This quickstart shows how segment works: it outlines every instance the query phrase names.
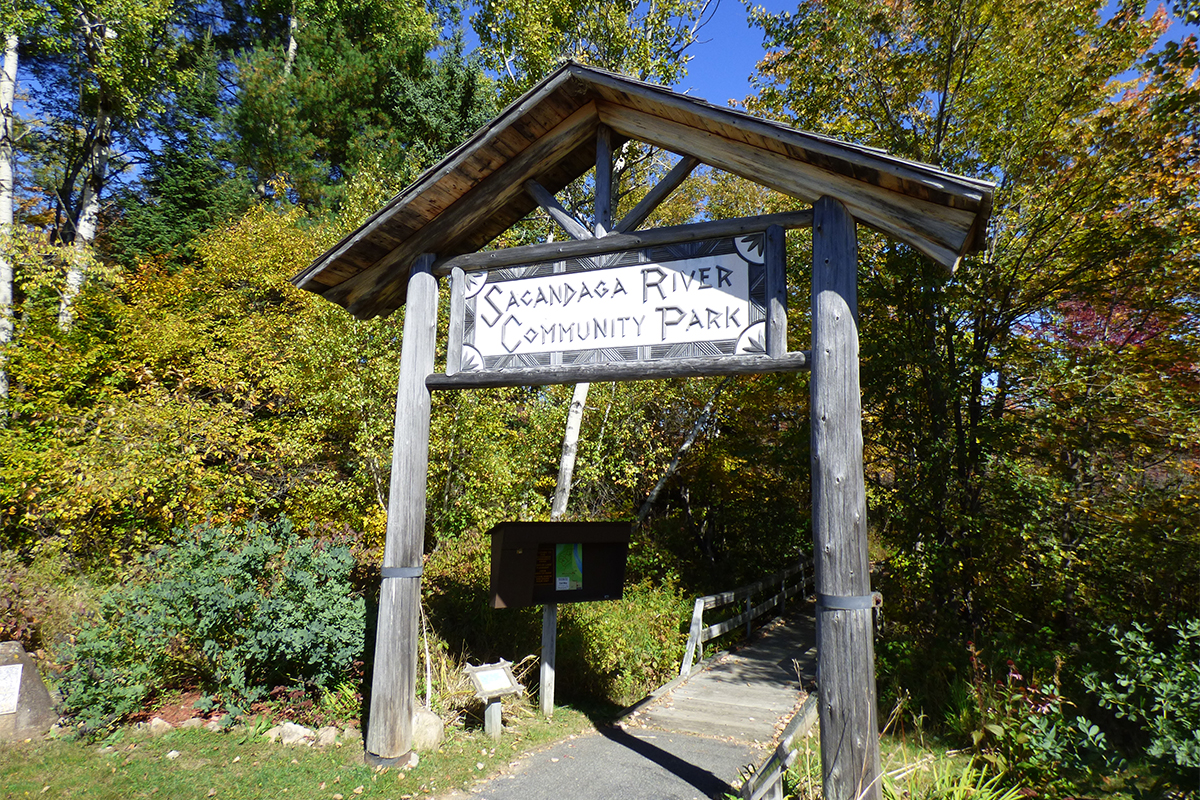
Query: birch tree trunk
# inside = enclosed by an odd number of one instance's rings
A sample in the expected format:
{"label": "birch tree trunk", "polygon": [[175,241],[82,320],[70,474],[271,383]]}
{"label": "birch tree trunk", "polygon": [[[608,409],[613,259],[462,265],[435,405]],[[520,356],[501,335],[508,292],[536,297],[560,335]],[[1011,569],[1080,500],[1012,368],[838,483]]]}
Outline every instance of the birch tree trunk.
{"label": "birch tree trunk", "polygon": [[692,428],[674,455],[666,470],[653,488],[640,508],[638,515],[638,523],[644,522],[657,500],[662,490],[671,477],[676,473],[683,458],[691,448],[710,419],[716,403],[722,391],[733,380],[731,376],[721,381],[714,390],[710,398],[703,408]]}
{"label": "birch tree trunk", "polygon": [[288,40],[287,44],[284,68],[284,76],[290,76],[292,71],[298,47],[296,36],[298,25],[295,3],[293,2],[291,12],[288,18]]}
{"label": "birch tree trunk", "polygon": [[66,282],[60,303],[58,322],[60,330],[69,331],[73,324],[73,303],[83,286],[87,276],[89,250],[96,234],[100,209],[100,192],[105,182],[110,151],[112,120],[109,112],[102,104],[97,111],[94,134],[89,157],[89,167],[88,176],[81,193],[79,213],[75,225],[72,251],[70,255]]}
{"label": "birch tree trunk", "polygon": [[551,520],[558,520],[565,514],[568,503],[578,448],[578,443],[582,420],[590,383],[580,383],[575,385],[572,399],[568,412],[560,459],[560,466],[551,509]]}
{"label": "birch tree trunk", "polygon": [[14,224],[14,136],[13,113],[16,77],[18,65],[18,37],[14,34],[6,34],[5,39],[4,61],[0,69],[0,399],[6,399],[9,394],[9,383],[7,371],[7,349],[13,338],[14,331],[12,306],[13,300],[14,266],[9,253],[9,238]]}

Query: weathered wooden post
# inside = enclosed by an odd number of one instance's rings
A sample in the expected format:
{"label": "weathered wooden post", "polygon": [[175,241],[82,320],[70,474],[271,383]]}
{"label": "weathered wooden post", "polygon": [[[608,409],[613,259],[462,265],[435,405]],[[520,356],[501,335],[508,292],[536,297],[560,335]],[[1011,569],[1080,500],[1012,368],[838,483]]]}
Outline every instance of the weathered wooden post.
{"label": "weathered wooden post", "polygon": [[539,704],[541,715],[551,718],[554,708],[555,677],[556,661],[556,643],[557,603],[544,603],[543,610],[541,659],[539,677]]}
{"label": "weathered wooden post", "polygon": [[366,758],[371,765],[390,765],[408,757],[412,746],[412,720],[415,708],[418,625],[424,532],[431,403],[425,379],[434,369],[438,287],[431,271],[433,256],[426,253],[413,265],[408,284],[397,396],[385,550],[382,571],[370,713],[366,744]]}
{"label": "weathered wooden post", "polygon": [[841,202],[826,195],[814,205],[813,235],[811,405],[811,444],[814,557],[816,576],[819,710],[824,797],[828,800],[878,800],[881,796],[873,641],[872,597],[870,587],[863,471],[856,296],[857,256],[855,221]]}

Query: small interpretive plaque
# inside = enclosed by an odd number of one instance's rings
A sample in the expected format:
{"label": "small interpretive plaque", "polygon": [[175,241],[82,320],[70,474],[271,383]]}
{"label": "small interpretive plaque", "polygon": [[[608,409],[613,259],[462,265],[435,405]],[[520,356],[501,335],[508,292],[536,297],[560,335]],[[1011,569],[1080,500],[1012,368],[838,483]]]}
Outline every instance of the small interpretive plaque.
{"label": "small interpretive plaque", "polygon": [[515,678],[511,669],[511,663],[503,659],[499,662],[474,666],[470,665],[464,667],[464,671],[470,679],[478,697],[486,701],[503,696],[519,693],[522,689],[521,685]]}
{"label": "small interpretive plaque", "polygon": [[18,663],[0,666],[0,715],[13,714],[17,713],[23,669],[23,664]]}

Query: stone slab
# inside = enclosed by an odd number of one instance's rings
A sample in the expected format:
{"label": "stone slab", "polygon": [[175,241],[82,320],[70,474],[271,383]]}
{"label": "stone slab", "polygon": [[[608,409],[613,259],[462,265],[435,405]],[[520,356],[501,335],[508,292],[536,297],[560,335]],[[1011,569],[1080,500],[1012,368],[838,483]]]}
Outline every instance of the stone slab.
{"label": "stone slab", "polygon": [[51,698],[34,663],[18,642],[0,642],[0,741],[15,742],[29,738],[45,736],[58,719]]}

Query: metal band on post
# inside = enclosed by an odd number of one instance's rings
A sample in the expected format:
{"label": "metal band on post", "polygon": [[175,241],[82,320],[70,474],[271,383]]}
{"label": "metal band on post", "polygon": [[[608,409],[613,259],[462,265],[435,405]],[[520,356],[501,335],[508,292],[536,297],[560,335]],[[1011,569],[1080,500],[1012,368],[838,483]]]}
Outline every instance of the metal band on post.
{"label": "metal band on post", "polygon": [[816,604],[818,608],[824,608],[830,610],[850,610],[873,609],[882,607],[883,601],[882,593],[874,592],[866,595],[844,596],[836,596],[817,593]]}
{"label": "metal band on post", "polygon": [[381,576],[383,579],[394,578],[418,578],[422,576],[423,572],[423,567],[381,567]]}

